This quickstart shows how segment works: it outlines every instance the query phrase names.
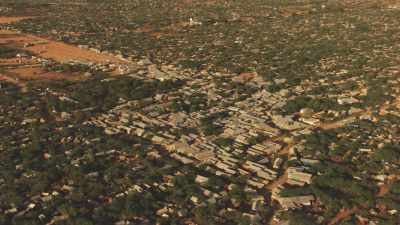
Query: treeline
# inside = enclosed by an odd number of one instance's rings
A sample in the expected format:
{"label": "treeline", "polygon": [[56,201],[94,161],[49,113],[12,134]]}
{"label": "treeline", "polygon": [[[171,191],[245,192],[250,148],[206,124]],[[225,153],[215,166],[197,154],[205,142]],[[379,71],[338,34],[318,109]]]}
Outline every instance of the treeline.
{"label": "treeline", "polygon": [[90,107],[94,107],[100,110],[105,110],[109,109],[117,104],[120,98],[127,100],[139,100],[152,97],[158,93],[166,93],[182,86],[185,82],[178,80],[174,81],[170,80],[166,81],[161,81],[155,80],[151,81],[147,81],[131,78],[120,78],[113,80],[102,80],[96,79],[74,83],[68,82],[62,82],[57,85],[61,92],[67,91],[71,98],[79,102],[79,104],[64,103],[58,100],[51,102],[51,107],[55,108],[59,111],[64,111],[80,109]]}
{"label": "treeline", "polygon": [[11,58],[15,57],[18,52],[18,50],[14,48],[12,48],[2,45],[0,45],[0,58]]}

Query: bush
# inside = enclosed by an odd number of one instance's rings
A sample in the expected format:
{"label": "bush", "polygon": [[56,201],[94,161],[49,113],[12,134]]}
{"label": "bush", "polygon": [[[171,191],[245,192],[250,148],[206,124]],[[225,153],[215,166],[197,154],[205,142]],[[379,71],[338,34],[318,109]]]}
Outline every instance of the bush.
{"label": "bush", "polygon": [[398,146],[388,145],[384,147],[384,148],[376,150],[374,157],[376,160],[388,162],[392,162],[400,160],[400,153],[399,148]]}
{"label": "bush", "polygon": [[223,147],[229,146],[233,144],[234,140],[230,138],[219,138],[215,140],[215,143],[220,146]]}
{"label": "bush", "polygon": [[11,58],[15,57],[18,52],[18,51],[19,50],[15,49],[8,47],[4,46],[0,46],[0,58]]}
{"label": "bush", "polygon": [[296,98],[287,102],[287,103],[283,108],[284,111],[289,114],[295,113],[300,111],[301,109],[306,108],[310,108],[314,110],[316,112],[329,110],[331,109],[340,110],[344,106],[340,106],[335,100],[326,98],[321,98],[315,99],[305,96],[300,96]]}
{"label": "bush", "polygon": [[281,196],[286,197],[290,197],[302,195],[307,195],[312,193],[312,189],[308,186],[303,186],[305,187],[290,187],[283,189],[280,193]]}

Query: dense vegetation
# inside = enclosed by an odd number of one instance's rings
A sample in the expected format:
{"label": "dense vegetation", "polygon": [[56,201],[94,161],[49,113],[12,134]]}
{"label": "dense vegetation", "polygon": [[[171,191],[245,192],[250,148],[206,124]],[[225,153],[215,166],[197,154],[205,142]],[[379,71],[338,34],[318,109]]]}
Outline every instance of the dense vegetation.
{"label": "dense vegetation", "polygon": [[[145,57],[155,64],[171,64],[184,69],[194,70],[203,78],[221,89],[217,94],[225,100],[223,106],[205,90],[186,95],[172,95],[173,99],[161,112],[192,114],[200,112],[199,123],[175,133],[200,133],[222,148],[234,150],[234,139],[217,136],[225,130],[221,122],[231,116],[226,112],[201,114],[216,106],[227,108],[248,99],[255,93],[262,90],[271,94],[266,101],[278,96],[289,101],[278,102],[273,110],[260,108],[270,114],[280,113],[290,115],[297,121],[301,109],[310,108],[315,112],[335,111],[340,117],[351,116],[350,109],[367,111],[354,122],[338,127],[328,128],[321,125],[293,132],[284,131],[278,142],[284,145],[302,145],[293,153],[273,153],[273,158],[280,157],[287,162],[279,171],[280,177],[288,166],[300,167],[313,174],[312,182],[304,186],[286,185],[280,195],[287,197],[311,194],[317,199],[313,206],[287,210],[278,218],[290,220],[290,224],[326,224],[344,210],[357,209],[337,224],[357,224],[364,219],[383,224],[398,224],[400,207],[398,174],[400,161],[398,87],[398,39],[400,32],[398,9],[392,9],[383,1],[351,2],[342,0],[282,1],[271,0],[201,1],[173,0],[73,0],[63,1],[5,0],[0,2],[0,15],[32,15],[37,17],[6,26],[73,44],[84,44],[99,50],[130,57],[134,61]],[[57,217],[55,224],[114,224],[119,221],[128,220],[138,224],[185,224],[189,218],[199,224],[250,224],[249,218],[241,212],[249,211],[252,194],[248,192],[241,177],[214,176],[205,168],[182,164],[168,156],[163,148],[135,135],[105,135],[103,130],[82,123],[115,107],[119,102],[138,101],[138,108],[145,107],[157,96],[173,92],[183,87],[197,90],[201,89],[181,80],[158,81],[125,77],[108,77],[84,65],[66,63],[45,65],[46,70],[73,73],[90,72],[91,78],[81,82],[59,81],[28,83],[28,93],[22,93],[13,84],[1,82],[0,94],[0,224],[46,224]],[[201,189],[194,179],[198,173],[210,178],[203,186],[224,196],[217,201],[205,199]],[[258,83],[236,82],[226,74],[234,75],[255,71],[266,83],[261,88]],[[258,193],[267,197],[269,209],[261,208],[257,213],[263,216],[262,223],[281,209],[270,198],[272,194],[264,189]],[[7,59],[21,52],[0,44],[0,58]],[[360,103],[339,105],[338,98],[354,96]],[[174,210],[168,218],[155,214],[166,205]],[[261,135],[250,137],[249,146],[261,143],[268,138]],[[241,147],[240,162],[251,158],[246,156],[247,146]],[[311,165],[301,162],[302,157],[320,161]],[[62,112],[71,113],[68,122],[59,118]],[[50,93],[47,89],[67,95],[67,100]],[[167,183],[172,186],[161,187],[145,185]],[[152,150],[160,154],[161,160],[149,154]],[[193,204],[192,196],[198,198],[199,204]],[[232,188],[226,187],[231,183],[236,185]]]}

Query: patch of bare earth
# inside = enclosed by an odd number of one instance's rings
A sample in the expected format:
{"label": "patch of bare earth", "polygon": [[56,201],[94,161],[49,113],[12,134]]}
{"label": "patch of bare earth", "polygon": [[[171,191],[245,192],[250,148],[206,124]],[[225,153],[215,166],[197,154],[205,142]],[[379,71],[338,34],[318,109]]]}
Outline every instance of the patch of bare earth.
{"label": "patch of bare earth", "polygon": [[50,71],[45,71],[40,66],[30,65],[25,64],[15,68],[10,69],[6,69],[0,73],[0,82],[1,80],[12,83],[20,87],[22,92],[27,92],[27,81],[34,81],[65,80],[70,80],[77,81],[86,79],[82,74],[78,73],[62,73]]}
{"label": "patch of bare earth", "polygon": [[20,64],[20,60],[18,58],[14,58],[2,59],[0,57],[0,65],[18,65]]}
{"label": "patch of bare earth", "polygon": [[[0,44],[7,44],[11,45],[15,47],[23,48],[24,44],[31,44],[32,46],[23,49],[31,52],[44,58],[52,59],[57,61],[62,62],[74,60],[96,62],[94,63],[111,62],[121,64],[127,63],[114,56],[110,55],[103,54],[85,49],[78,48],[77,46],[70,45],[60,42],[55,41],[32,35],[24,34],[17,31],[4,30],[0,30]],[[0,17],[0,24],[6,24],[13,23],[28,19],[35,18],[33,17]],[[74,34],[78,36],[81,34]]]}
{"label": "patch of bare earth", "polygon": [[[102,54],[97,52],[79,48],[75,46],[35,36],[34,35],[22,34],[16,31],[0,30],[0,44],[5,44],[31,52],[43,58],[52,59],[59,62],[65,62],[73,60],[92,62],[97,63],[101,63],[110,62],[120,64],[125,64],[126,62],[114,56],[110,55]],[[29,44],[32,46],[24,48],[24,44]]]}
{"label": "patch of bare earth", "polygon": [[328,225],[332,225],[336,224],[341,221],[347,218],[353,214],[358,210],[358,207],[354,207],[350,209],[344,209],[340,210],[338,214],[328,223]]}
{"label": "patch of bare earth", "polygon": [[20,88],[22,92],[27,92],[27,86],[25,82],[22,82],[16,78],[10,77],[0,73],[0,81],[5,81],[13,84]]}
{"label": "patch of bare earth", "polygon": [[24,81],[37,80],[59,80],[63,79],[68,80],[76,80],[81,78],[83,76],[76,74],[62,73],[50,71],[51,72],[43,70],[41,67],[27,67],[25,68],[19,68],[7,70],[6,75],[11,76],[13,76],[19,79]]}
{"label": "patch of bare earth", "polygon": [[33,18],[35,17],[27,17],[29,16],[25,17],[4,17],[0,16],[0,24],[7,24],[14,23],[24,20]]}
{"label": "patch of bare earth", "polygon": [[[360,207],[361,208],[365,208],[365,206],[360,205],[359,207],[355,206],[353,208],[349,209],[344,209],[340,210],[338,214],[327,224],[329,225],[334,225],[347,218],[358,211]],[[393,176],[388,179],[386,183],[380,186],[377,195],[377,197],[382,197],[389,193],[390,191],[390,185],[397,180],[398,180],[398,176]],[[378,210],[379,208],[381,214],[383,214],[386,212],[385,208],[386,206],[382,204],[378,204]]]}
{"label": "patch of bare earth", "polygon": [[[74,60],[83,62],[104,63],[126,64],[128,63],[112,55],[108,55],[97,52],[79,48],[79,47],[48,39],[11,30],[0,30],[0,44],[32,53],[40,58],[51,59],[56,61],[62,63]],[[45,71],[40,65],[37,60],[32,59],[20,58],[15,57],[15,58],[0,59],[0,65],[5,67],[0,75],[0,79],[14,84],[20,87],[22,92],[27,92],[26,83],[29,81],[35,81],[39,80],[43,81],[54,80],[83,80],[86,78],[80,73],[62,73]],[[0,24],[17,22],[32,17],[0,17]]]}

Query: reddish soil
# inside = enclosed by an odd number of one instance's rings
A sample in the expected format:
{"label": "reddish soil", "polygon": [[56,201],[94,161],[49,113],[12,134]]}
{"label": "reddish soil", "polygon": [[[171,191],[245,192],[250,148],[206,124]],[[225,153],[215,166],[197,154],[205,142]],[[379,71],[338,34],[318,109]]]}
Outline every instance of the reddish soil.
{"label": "reddish soil", "polygon": [[[77,47],[58,42],[48,41],[46,44],[36,45],[25,49],[40,55],[45,58],[50,58],[62,62],[73,60],[88,61],[93,62],[97,62],[99,63],[108,61],[116,63],[122,63],[124,62],[114,57],[89,51],[83,50]],[[30,38],[34,39],[37,37],[29,36]]]}
{"label": "reddish soil", "polygon": [[[359,208],[355,206],[351,209],[343,209],[327,224],[329,225],[333,225],[345,219],[355,213]],[[390,191],[390,185],[398,179],[398,177],[394,176],[395,177],[390,177],[386,184],[380,186],[379,192],[377,194],[378,197],[382,197],[389,193]],[[381,214],[385,214],[386,212],[386,206],[384,205],[378,205],[379,213]],[[366,207],[364,206],[359,206],[362,207]]]}
{"label": "reddish soil", "polygon": [[379,191],[377,195],[378,197],[382,197],[390,192],[391,186],[392,184],[398,180],[399,180],[399,177],[397,176],[389,176],[385,183],[386,184],[384,184],[379,187]]}
{"label": "reddish soil", "polygon": [[257,76],[259,75],[255,72],[244,72],[242,73],[241,73],[237,76],[232,79],[233,81],[238,82],[244,83],[249,81],[253,79]]}
{"label": "reddish soil", "polygon": [[23,92],[27,92],[27,88],[25,83],[24,82],[20,82],[20,81],[14,78],[6,76],[2,74],[0,74],[0,81],[6,81],[10,83],[14,84],[20,88],[21,88],[22,93]]}
{"label": "reddish soil", "polygon": [[350,209],[344,209],[340,210],[338,214],[327,224],[329,225],[333,225],[337,223],[355,213],[358,209],[358,207],[354,207]]}
{"label": "reddish soil", "polygon": [[1,17],[0,15],[0,24],[5,24],[14,23],[24,20],[34,18],[32,17]]}
{"label": "reddish soil", "polygon": [[20,63],[20,61],[16,58],[10,58],[8,59],[0,59],[0,65],[19,65]]}
{"label": "reddish soil", "polygon": [[[54,41],[42,38],[32,35],[23,34],[13,31],[0,30],[0,44],[6,44],[26,50],[31,52],[44,58],[51,59],[55,60],[59,62],[64,62],[74,60],[93,62],[98,63],[111,62],[121,64],[126,64],[126,62],[121,60],[116,57],[91,51],[85,49],[81,49],[75,46],[66,44],[61,42]],[[22,46],[26,43],[33,44],[33,46],[25,48]]]}
{"label": "reddish soil", "polygon": [[379,211],[379,214],[383,216],[387,213],[387,208],[385,204],[378,204],[377,207]]}
{"label": "reddish soil", "polygon": [[[125,64],[128,63],[116,57],[95,52],[84,49],[81,49],[75,46],[39,37],[33,35],[23,34],[17,31],[4,30],[0,30],[0,44],[30,52],[42,58],[51,59],[62,63],[63,62],[74,60],[98,63],[110,62],[118,64]],[[86,79],[80,74],[71,74],[45,71],[39,66],[37,61],[29,59],[9,58],[11,59],[0,59],[0,65],[8,66],[8,68],[0,74],[0,79],[14,84],[20,87],[22,92],[26,92],[27,90],[26,81],[43,80],[57,80],[61,79],[76,80]],[[25,19],[29,19],[33,17],[0,17],[0,24],[17,22]],[[29,47],[24,47],[25,44],[29,44]]]}
{"label": "reddish soil", "polygon": [[379,191],[377,195],[379,197],[381,197],[387,194],[388,192],[389,194],[390,189],[388,184],[384,184],[386,185],[383,185],[379,187]]}
{"label": "reddish soil", "polygon": [[25,68],[19,68],[15,69],[7,70],[6,75],[16,77],[21,80],[52,80],[67,79],[71,80],[76,79],[80,77],[73,74],[60,73],[56,72],[48,72],[39,67],[27,67]]}
{"label": "reddish soil", "polygon": [[26,81],[35,81],[39,80],[43,81],[50,80],[81,80],[86,79],[80,74],[71,74],[54,72],[50,72],[44,71],[41,67],[37,66],[32,66],[30,67],[21,67],[13,69],[9,69],[2,73],[0,73],[0,79],[14,84],[20,87],[22,92],[26,92],[27,90]]}
{"label": "reddish soil", "polygon": [[330,158],[333,162],[338,163],[342,163],[343,161],[343,157],[341,156],[334,156]]}
{"label": "reddish soil", "polygon": [[[279,177],[279,178],[275,180],[270,184],[267,187],[267,189],[271,191],[278,187],[278,186],[282,185],[286,183],[288,178],[288,173],[286,169],[283,173],[283,175]],[[283,156],[289,158],[290,156],[290,150],[293,146],[293,144],[290,144],[284,148],[280,151],[278,152],[279,156]]]}
{"label": "reddish soil", "polygon": [[288,174],[286,170],[283,175],[277,179],[275,180],[265,188],[269,189],[268,190],[272,191],[279,186],[280,186],[286,183],[286,182],[288,178]]}

